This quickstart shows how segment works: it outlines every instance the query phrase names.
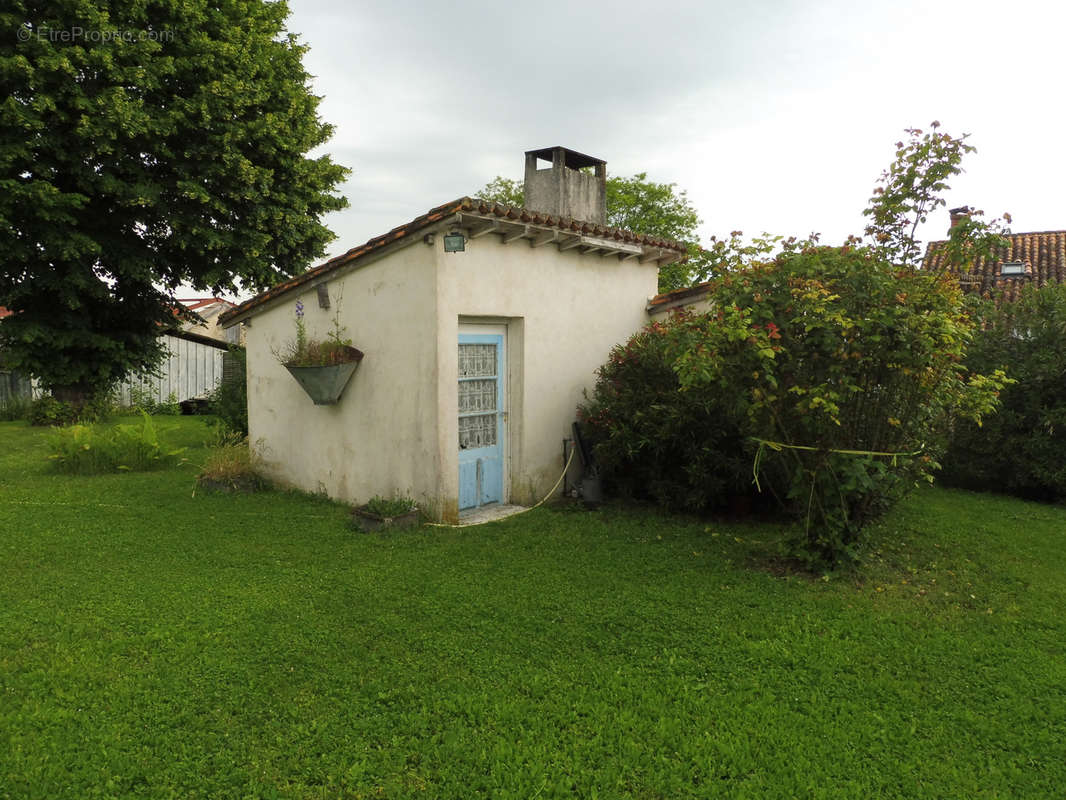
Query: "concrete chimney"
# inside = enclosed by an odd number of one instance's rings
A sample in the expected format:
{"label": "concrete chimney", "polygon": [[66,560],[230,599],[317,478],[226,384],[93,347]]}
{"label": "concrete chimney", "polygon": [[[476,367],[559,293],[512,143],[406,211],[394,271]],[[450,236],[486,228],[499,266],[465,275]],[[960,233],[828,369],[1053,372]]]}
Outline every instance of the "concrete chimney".
{"label": "concrete chimney", "polygon": [[[606,161],[558,146],[525,152],[525,176],[524,189],[525,207],[530,210],[600,224],[606,224]],[[537,160],[549,162],[551,166],[545,169],[538,169]],[[582,171],[589,169],[593,172]]]}
{"label": "concrete chimney", "polygon": [[967,219],[973,210],[968,206],[958,207],[959,208],[950,209],[950,224],[948,233],[958,225],[963,219]]}

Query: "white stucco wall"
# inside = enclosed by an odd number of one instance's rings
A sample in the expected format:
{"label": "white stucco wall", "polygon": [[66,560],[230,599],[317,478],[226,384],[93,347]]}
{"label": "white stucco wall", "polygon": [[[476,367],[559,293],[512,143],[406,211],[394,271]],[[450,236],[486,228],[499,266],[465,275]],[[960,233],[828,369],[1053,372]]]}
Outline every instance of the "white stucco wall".
{"label": "white stucco wall", "polygon": [[[403,249],[327,283],[332,307],[321,310],[315,289],[285,295],[280,305],[254,316],[247,330],[249,418],[250,439],[273,480],[307,491],[320,492],[347,502],[364,502],[377,494],[409,493],[432,512],[438,493],[436,390],[437,355],[434,276],[432,258],[426,258],[425,244]],[[309,337],[326,338],[338,309],[348,338],[366,355],[335,406],[316,406],[274,355],[295,337],[295,303],[302,298]]]}
{"label": "white stucco wall", "polygon": [[441,342],[439,378],[439,413],[441,478],[446,486],[458,486],[457,360],[457,339],[459,322],[508,322],[509,390],[507,500],[523,504],[539,501],[558,479],[562,469],[562,440],[571,435],[571,426],[585,389],[594,386],[596,369],[605,362],[612,347],[626,339],[650,320],[644,306],[657,289],[657,267],[632,259],[620,262],[616,256],[582,255],[576,249],[560,252],[553,244],[534,249],[526,239],[503,244],[501,236],[490,235],[467,241],[465,253],[445,254],[437,244],[438,284],[437,336]]}
{"label": "white stucco wall", "polygon": [[[524,238],[504,245],[500,236],[491,234],[466,241],[466,252],[445,254],[440,235],[431,246],[418,240],[328,282],[333,308],[320,310],[315,289],[292,293],[253,317],[247,330],[250,438],[274,479],[307,491],[321,491],[347,502],[362,502],[377,494],[410,493],[431,515],[454,521],[458,514],[458,337],[460,324],[491,323],[507,326],[507,417],[505,501],[527,504],[542,499],[562,471],[562,440],[570,436],[576,408],[609,352],[648,321],[645,305],[656,290],[657,272],[655,265],[560,250],[554,245],[533,248]],[[325,338],[338,306],[349,337],[366,355],[337,406],[315,406],[273,354],[294,337],[295,302],[302,298],[309,335]]]}

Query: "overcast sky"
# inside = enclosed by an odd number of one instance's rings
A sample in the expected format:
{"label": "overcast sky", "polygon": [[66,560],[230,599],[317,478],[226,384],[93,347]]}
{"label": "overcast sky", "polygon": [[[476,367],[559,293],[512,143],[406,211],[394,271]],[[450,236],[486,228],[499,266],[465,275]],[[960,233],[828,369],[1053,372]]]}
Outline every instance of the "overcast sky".
{"label": "overcast sky", "polygon": [[[607,160],[609,174],[626,176],[643,171],[654,181],[677,183],[701,214],[703,237],[735,231],[797,234],[819,231],[830,244],[863,229],[862,211],[904,128],[939,120],[950,134],[970,133],[975,147],[948,195],[948,207],[970,204],[993,216],[1009,210],[1017,232],[1066,228],[1062,35],[1066,5],[1055,2],[840,1],[591,3],[410,2],[372,3],[335,0],[292,0],[289,26],[310,49],[305,58],[323,118],[337,129],[326,150],[353,172],[343,188],[351,207],[325,219],[338,238],[328,250],[334,256],[460,195],[473,195],[496,175],[522,178],[524,150],[561,145]],[[923,239],[941,238],[949,222],[943,209],[925,227]]]}

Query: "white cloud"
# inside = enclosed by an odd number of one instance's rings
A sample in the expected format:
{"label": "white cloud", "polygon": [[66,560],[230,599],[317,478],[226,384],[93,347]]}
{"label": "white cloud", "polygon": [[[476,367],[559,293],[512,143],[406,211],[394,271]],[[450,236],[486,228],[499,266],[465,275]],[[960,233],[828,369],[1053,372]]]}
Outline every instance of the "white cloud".
{"label": "white cloud", "polygon": [[[861,211],[903,128],[939,119],[950,133],[971,132],[978,148],[949,194],[949,205],[972,204],[991,212],[1012,211],[1017,230],[1066,228],[1066,213],[1058,200],[1066,170],[1058,149],[1063,115],[1058,97],[1059,34],[1065,14],[1058,5],[1024,1],[1011,4],[902,2],[608,3],[577,5],[551,1],[533,7],[463,0],[445,4],[402,2],[389,5],[293,0],[290,26],[312,48],[305,61],[323,100],[320,114],[338,130],[326,149],[354,172],[344,188],[352,207],[326,220],[339,236],[330,253],[340,253],[437,205],[477,190],[497,174],[521,177],[523,150],[560,144],[604,158],[613,175],[647,171],[654,180],[678,182],[701,212],[707,235],[735,229],[803,234],[818,229],[832,242],[863,227]],[[943,211],[927,225],[926,238],[939,238],[948,223]]]}

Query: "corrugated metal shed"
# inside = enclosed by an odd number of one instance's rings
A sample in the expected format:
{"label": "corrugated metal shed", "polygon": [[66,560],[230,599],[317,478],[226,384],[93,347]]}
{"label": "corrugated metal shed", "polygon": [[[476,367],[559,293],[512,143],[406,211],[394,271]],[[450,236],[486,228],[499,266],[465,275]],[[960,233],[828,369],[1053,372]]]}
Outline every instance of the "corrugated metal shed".
{"label": "corrugated metal shed", "polygon": [[182,332],[172,332],[162,336],[170,354],[160,365],[156,376],[144,375],[132,377],[117,387],[116,398],[121,405],[131,404],[131,386],[148,393],[148,397],[156,402],[167,402],[172,395],[175,402],[208,396],[223,379],[223,359],[227,348],[214,340]]}

